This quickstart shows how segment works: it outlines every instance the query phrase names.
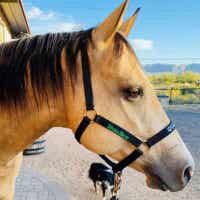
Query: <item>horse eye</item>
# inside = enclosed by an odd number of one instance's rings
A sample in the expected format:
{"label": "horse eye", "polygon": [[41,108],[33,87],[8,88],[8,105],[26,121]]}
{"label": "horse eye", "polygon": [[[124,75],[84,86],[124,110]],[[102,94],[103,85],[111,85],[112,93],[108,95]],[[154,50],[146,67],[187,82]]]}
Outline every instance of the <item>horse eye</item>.
{"label": "horse eye", "polygon": [[143,92],[142,88],[137,87],[139,88],[134,88],[128,87],[130,88],[126,88],[123,93],[125,99],[129,101],[133,101],[135,99],[140,96],[143,96]]}

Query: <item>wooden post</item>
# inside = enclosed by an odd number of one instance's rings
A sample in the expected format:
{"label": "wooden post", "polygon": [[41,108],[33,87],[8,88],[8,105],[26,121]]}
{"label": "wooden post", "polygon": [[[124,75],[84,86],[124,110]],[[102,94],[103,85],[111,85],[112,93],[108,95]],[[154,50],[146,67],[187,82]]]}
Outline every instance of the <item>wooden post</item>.
{"label": "wooden post", "polygon": [[169,104],[170,106],[172,104],[173,100],[172,101],[173,93],[173,88],[171,88],[170,91]]}

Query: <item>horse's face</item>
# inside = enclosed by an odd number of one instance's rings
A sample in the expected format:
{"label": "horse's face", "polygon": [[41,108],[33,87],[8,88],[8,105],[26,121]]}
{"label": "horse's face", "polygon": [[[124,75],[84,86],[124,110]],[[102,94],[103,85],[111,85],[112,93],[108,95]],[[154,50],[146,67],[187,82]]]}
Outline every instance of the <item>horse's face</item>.
{"label": "horse's face", "polygon": [[[121,28],[120,20],[125,7],[124,4],[120,8],[113,13],[105,22],[93,31],[93,37],[94,45],[89,49],[92,71],[92,83],[95,101],[95,107],[98,113],[102,115],[128,130],[136,136],[144,141],[157,133],[169,124],[169,120],[157,98],[133,51],[127,45],[124,38],[129,31],[131,23],[124,24],[120,34],[116,32]],[[145,146],[141,147],[145,154],[130,166],[145,174],[147,178],[147,183],[149,187],[163,189],[168,189],[172,191],[177,191],[183,189],[188,182],[192,174],[194,167],[194,163],[191,155],[182,140],[176,129],[171,135],[161,141],[150,149]],[[134,147],[122,139],[111,132],[95,124],[91,124],[85,133],[81,141],[87,148],[97,153],[102,153],[110,155],[113,158],[120,161],[132,152]],[[133,22],[136,16],[133,16],[131,20]]]}
{"label": "horse's face", "polygon": [[[104,54],[98,53],[99,58],[102,56],[98,70],[96,68],[96,83],[92,84],[95,86],[94,91],[97,112],[123,127],[127,129],[136,136],[144,141],[153,136],[169,124],[169,120],[158,99],[151,85],[138,62],[134,52],[129,49],[124,43],[123,45],[121,56],[117,57],[112,55],[115,59],[104,58]],[[177,191],[185,187],[188,182],[188,172],[190,177],[194,167],[194,163],[190,153],[179,135],[178,131],[174,131],[172,134],[150,149],[150,150],[143,145],[142,150],[146,153],[139,159],[130,166],[147,175],[147,183],[149,187],[164,189],[164,184],[166,184],[171,191]],[[133,146],[123,140],[111,132],[101,127],[96,127],[99,125],[93,125],[90,134],[87,135],[90,143],[88,147],[94,151],[101,152],[105,152],[115,159],[119,161],[123,159],[133,151]],[[113,51],[109,50],[105,53],[108,55]]]}

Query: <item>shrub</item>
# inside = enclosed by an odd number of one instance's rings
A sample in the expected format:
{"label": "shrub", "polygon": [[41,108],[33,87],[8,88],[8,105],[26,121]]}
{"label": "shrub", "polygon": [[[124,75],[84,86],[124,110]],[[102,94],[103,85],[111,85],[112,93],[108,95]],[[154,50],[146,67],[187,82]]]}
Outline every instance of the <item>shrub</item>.
{"label": "shrub", "polygon": [[198,80],[200,80],[200,73],[188,72],[190,71],[181,74],[167,73],[166,73],[151,75],[149,77],[150,80],[155,87],[174,87],[178,88],[185,87],[196,87],[198,86],[200,88],[197,84]]}

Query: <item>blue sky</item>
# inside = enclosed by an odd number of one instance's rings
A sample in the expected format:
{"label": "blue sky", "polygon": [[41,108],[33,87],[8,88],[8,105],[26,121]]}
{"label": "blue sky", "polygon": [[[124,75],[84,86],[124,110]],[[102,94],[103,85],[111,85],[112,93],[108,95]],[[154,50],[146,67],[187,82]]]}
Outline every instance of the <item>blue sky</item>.
{"label": "blue sky", "polygon": [[[142,8],[135,26],[130,35],[129,39],[142,63],[170,63],[177,64],[200,63],[200,0],[195,0],[131,0],[125,17],[131,16],[137,7],[141,7]],[[45,0],[23,0],[25,8],[33,34],[50,32],[71,31],[95,26],[99,23],[123,1],[121,0],[62,0],[57,1]]]}

